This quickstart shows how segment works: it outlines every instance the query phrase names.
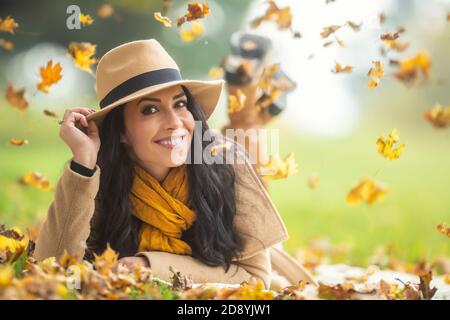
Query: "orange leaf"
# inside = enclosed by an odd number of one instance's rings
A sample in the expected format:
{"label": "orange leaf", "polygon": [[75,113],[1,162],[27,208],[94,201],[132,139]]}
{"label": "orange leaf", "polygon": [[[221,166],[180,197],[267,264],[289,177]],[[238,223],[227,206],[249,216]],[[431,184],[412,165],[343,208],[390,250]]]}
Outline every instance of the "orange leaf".
{"label": "orange leaf", "polygon": [[0,32],[4,32],[14,34],[14,29],[18,27],[18,25],[15,21],[14,19],[9,16],[7,16],[3,21],[0,17]]}
{"label": "orange leaf", "polygon": [[5,97],[13,107],[20,111],[25,111],[28,107],[28,102],[25,96],[25,88],[18,90],[15,89],[14,85],[10,84],[9,84],[7,88]]}
{"label": "orange leaf", "polygon": [[60,62],[53,66],[53,61],[51,60],[50,59],[45,67],[41,67],[40,70],[41,82],[37,83],[37,88],[41,91],[45,93],[48,93],[49,87],[54,84],[58,82],[62,77],[61,72],[62,68],[60,64]]}

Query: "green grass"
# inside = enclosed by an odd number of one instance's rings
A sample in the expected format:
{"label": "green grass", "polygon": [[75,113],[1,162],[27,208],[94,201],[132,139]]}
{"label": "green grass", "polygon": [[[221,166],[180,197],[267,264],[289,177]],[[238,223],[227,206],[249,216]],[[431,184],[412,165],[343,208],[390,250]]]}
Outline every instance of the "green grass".
{"label": "green grass", "polygon": [[[441,255],[450,256],[450,240],[436,231],[436,224],[450,221],[450,131],[437,132],[426,124],[418,127],[405,125],[398,127],[402,141],[406,143],[405,152],[399,160],[391,161],[381,158],[376,151],[375,140],[380,133],[386,133],[392,127],[379,124],[363,126],[350,136],[335,139],[311,137],[292,132],[285,128],[281,132],[281,156],[293,151],[299,166],[299,173],[287,179],[270,182],[270,193],[289,230],[290,238],[285,245],[290,253],[312,239],[327,238],[333,243],[348,242],[353,248],[351,258],[354,263],[364,264],[377,245],[393,244],[401,258],[412,261],[422,258],[431,260]],[[53,193],[19,185],[16,180],[29,171],[35,170],[47,175],[54,185],[62,172],[64,163],[71,157],[70,149],[58,138],[58,126],[55,119],[46,117],[39,113],[22,114],[10,108],[1,107],[0,117],[9,121],[2,121],[0,129],[0,181],[2,189],[0,196],[0,223],[23,228],[37,225],[45,216],[53,197]],[[363,177],[372,177],[388,184],[391,190],[387,197],[370,207],[364,204],[350,206],[346,204],[345,197],[350,188]],[[316,189],[312,190],[307,185],[307,179],[314,173],[320,174],[320,181]],[[11,146],[8,142],[12,137],[29,139],[30,144],[22,147]]]}

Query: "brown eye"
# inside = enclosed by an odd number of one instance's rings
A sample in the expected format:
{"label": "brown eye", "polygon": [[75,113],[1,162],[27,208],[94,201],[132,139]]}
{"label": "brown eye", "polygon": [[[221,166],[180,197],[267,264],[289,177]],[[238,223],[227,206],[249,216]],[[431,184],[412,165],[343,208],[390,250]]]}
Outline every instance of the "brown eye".
{"label": "brown eye", "polygon": [[182,108],[187,106],[187,102],[183,100],[179,101],[178,100],[175,104],[176,107],[178,108]]}
{"label": "brown eye", "polygon": [[158,110],[159,109],[155,106],[151,105],[149,106],[145,106],[142,110],[142,114],[146,115],[156,113]]}

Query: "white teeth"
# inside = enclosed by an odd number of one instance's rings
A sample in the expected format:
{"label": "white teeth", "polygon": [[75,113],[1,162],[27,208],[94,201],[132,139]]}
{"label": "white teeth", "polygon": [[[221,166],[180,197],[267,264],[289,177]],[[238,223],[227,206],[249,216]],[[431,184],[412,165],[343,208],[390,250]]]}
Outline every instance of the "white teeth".
{"label": "white teeth", "polygon": [[176,145],[174,146],[181,144],[181,143],[183,139],[182,137],[177,137],[173,138],[169,140],[163,140],[156,143],[167,145]]}

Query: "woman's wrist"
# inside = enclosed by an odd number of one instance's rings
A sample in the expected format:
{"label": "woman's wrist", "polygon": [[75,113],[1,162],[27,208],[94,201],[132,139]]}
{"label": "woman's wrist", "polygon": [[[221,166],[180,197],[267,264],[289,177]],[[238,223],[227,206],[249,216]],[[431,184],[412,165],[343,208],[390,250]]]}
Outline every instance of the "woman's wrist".
{"label": "woman's wrist", "polygon": [[79,156],[80,155],[74,155],[73,157],[73,161],[91,170],[94,170],[96,166],[96,157],[91,156],[87,155],[83,155]]}

